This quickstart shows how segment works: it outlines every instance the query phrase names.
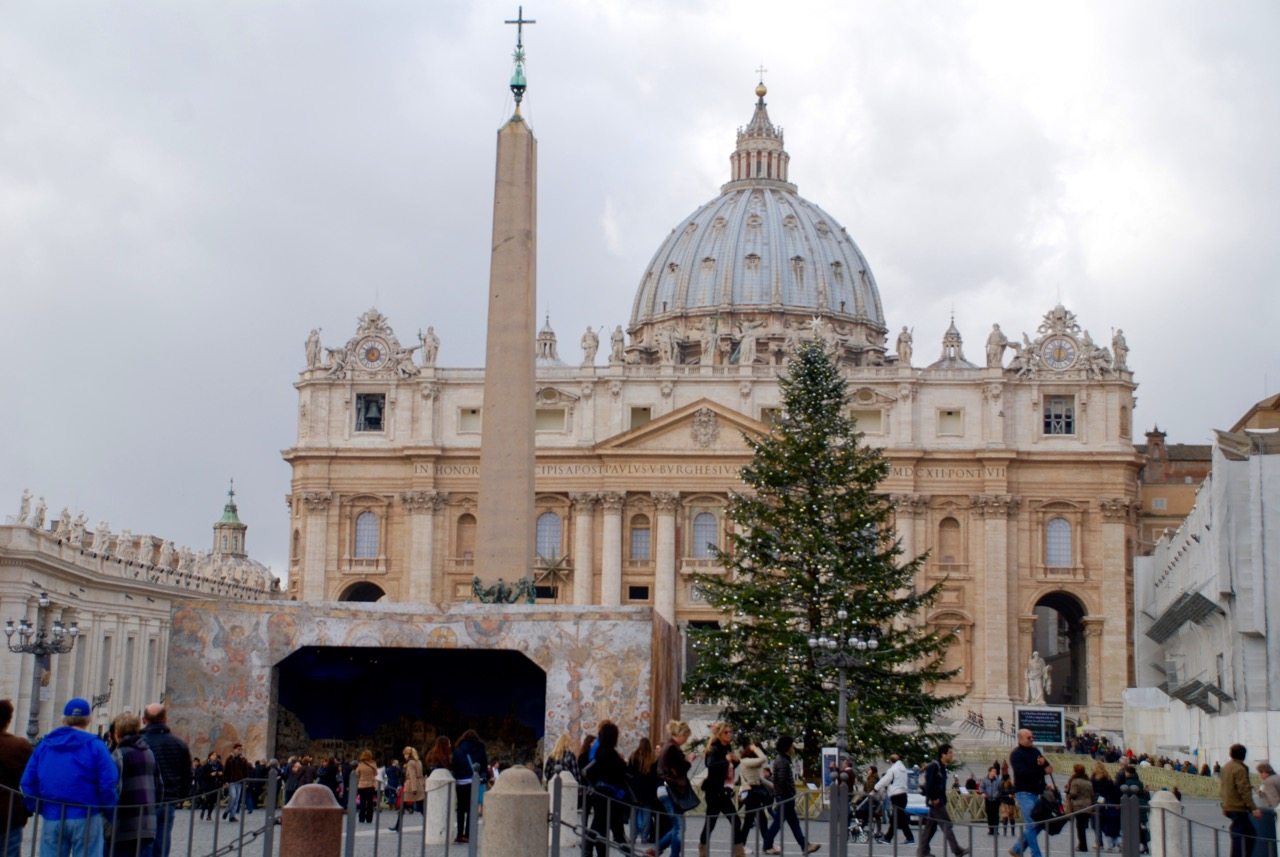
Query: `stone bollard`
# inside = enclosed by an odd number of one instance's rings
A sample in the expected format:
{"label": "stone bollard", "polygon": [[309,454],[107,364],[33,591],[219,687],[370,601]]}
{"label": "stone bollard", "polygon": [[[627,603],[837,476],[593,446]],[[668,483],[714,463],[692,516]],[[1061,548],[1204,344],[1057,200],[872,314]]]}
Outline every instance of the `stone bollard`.
{"label": "stone bollard", "polygon": [[480,843],[480,857],[548,857],[549,848],[546,835],[549,806],[549,797],[533,772],[525,767],[514,767],[502,773],[492,790],[486,792],[483,834]]}
{"label": "stone bollard", "polygon": [[[568,820],[569,825],[560,824],[560,847],[562,852],[569,850],[576,852],[580,849],[580,840],[575,831],[574,825],[578,823],[579,817],[579,809],[578,805],[579,787],[577,779],[568,771],[561,771],[558,777],[561,783],[561,800],[560,809],[561,817]],[[552,794],[550,782],[547,789],[550,800]],[[549,841],[551,834],[550,829],[548,835]]]}
{"label": "stone bollard", "polygon": [[1175,796],[1168,790],[1161,790],[1152,796],[1149,806],[1150,852],[1153,857],[1179,857],[1183,856],[1184,825],[1178,823],[1182,817],[1182,806]]}
{"label": "stone bollard", "polygon": [[449,839],[456,802],[455,780],[449,769],[439,768],[431,773],[426,782],[425,817],[425,842],[430,845],[445,844]]}
{"label": "stone bollard", "polygon": [[343,845],[343,808],[339,805],[328,787],[316,783],[300,786],[282,812],[280,844],[280,857],[340,857]]}

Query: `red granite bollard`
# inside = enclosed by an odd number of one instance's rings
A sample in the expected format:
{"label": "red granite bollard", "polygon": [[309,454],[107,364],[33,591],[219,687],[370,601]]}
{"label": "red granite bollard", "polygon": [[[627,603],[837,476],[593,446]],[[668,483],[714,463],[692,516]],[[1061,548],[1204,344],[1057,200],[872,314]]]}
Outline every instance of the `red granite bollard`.
{"label": "red granite bollard", "polygon": [[282,812],[280,847],[280,857],[340,857],[343,844],[342,838],[344,810],[337,802],[329,788],[318,783],[300,786]]}

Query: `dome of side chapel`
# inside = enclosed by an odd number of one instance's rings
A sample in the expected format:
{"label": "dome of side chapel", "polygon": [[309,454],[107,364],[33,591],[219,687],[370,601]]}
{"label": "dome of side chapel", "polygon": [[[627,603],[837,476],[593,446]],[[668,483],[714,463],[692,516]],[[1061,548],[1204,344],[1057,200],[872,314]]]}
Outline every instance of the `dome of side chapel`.
{"label": "dome of side chapel", "polygon": [[757,349],[753,362],[774,363],[794,331],[810,330],[820,317],[841,347],[841,359],[858,364],[878,364],[883,359],[886,328],[879,292],[866,258],[842,226],[822,208],[800,196],[788,179],[789,157],[784,148],[782,130],[770,122],[761,85],[752,121],[738,131],[736,148],[731,157],[731,178],[718,196],[692,213],[663,241],[644,272],[636,294],[629,327],[633,343],[628,352],[629,362],[659,362],[665,349],[671,362],[741,363],[742,325],[747,325]]}

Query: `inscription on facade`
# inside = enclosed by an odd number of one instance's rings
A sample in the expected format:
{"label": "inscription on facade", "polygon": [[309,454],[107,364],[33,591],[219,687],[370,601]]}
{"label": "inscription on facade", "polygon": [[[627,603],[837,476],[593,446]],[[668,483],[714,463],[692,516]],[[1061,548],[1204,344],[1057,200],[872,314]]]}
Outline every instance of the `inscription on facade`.
{"label": "inscription on facade", "polygon": [[[535,469],[536,477],[575,476],[712,476],[737,477],[742,465],[725,463],[668,463],[622,463],[614,464],[592,463],[550,463],[538,464]],[[445,464],[415,463],[414,476],[463,477],[479,476],[479,464]]]}
{"label": "inscription on facade", "polygon": [[925,467],[917,467],[906,465],[895,465],[890,468],[890,478],[917,478],[933,480],[967,480],[990,479],[1005,479],[1007,475],[1007,467],[1002,465],[985,466]]}

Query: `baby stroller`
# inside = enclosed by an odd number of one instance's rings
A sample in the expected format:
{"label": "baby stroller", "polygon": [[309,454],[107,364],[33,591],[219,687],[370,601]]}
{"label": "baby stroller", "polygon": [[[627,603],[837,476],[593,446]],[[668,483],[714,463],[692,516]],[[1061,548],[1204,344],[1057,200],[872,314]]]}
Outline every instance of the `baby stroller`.
{"label": "baby stroller", "polygon": [[851,840],[855,843],[866,843],[870,837],[880,833],[880,800],[878,794],[873,792],[862,795],[857,801],[850,813],[848,829]]}

